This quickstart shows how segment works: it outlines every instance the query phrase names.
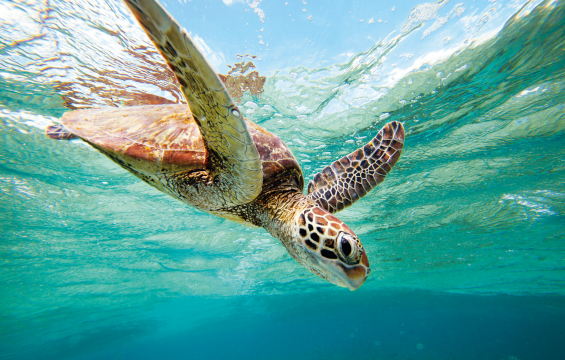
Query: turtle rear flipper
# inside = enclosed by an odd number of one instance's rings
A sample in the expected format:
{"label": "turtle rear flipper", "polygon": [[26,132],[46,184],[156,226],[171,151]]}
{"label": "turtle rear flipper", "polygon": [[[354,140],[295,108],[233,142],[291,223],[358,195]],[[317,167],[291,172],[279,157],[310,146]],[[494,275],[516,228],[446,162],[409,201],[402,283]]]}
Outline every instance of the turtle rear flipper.
{"label": "turtle rear flipper", "polygon": [[242,115],[229,95],[225,86],[188,34],[177,23],[156,0],[124,0],[145,31],[168,63],[181,85],[181,89],[189,104],[190,109],[199,128],[210,158],[208,162],[210,174],[213,180],[197,184],[197,192],[199,197],[211,197],[215,207],[225,207],[241,205],[253,201],[262,190],[262,169],[259,154],[249,133]]}
{"label": "turtle rear flipper", "polygon": [[57,140],[69,140],[76,139],[79,137],[72,133],[67,130],[62,124],[53,124],[55,125],[51,125],[47,126],[46,131],[45,129],[46,136],[52,139]]}
{"label": "turtle rear flipper", "polygon": [[316,174],[308,186],[308,197],[313,200],[321,207],[332,213],[340,211],[356,202],[385,179],[386,175],[390,172],[400,157],[404,142],[405,132],[401,123],[395,121],[385,125],[373,139],[363,147],[324,168],[321,172]]}

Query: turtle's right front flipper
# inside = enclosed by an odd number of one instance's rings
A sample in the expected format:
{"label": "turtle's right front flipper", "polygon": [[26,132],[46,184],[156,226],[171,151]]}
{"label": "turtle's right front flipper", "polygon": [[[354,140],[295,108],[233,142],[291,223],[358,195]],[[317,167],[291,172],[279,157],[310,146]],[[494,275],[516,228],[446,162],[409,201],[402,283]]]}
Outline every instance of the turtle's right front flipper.
{"label": "turtle's right front flipper", "polygon": [[197,184],[199,197],[211,196],[218,207],[236,206],[250,202],[260,193],[262,186],[262,173],[261,162],[256,148],[248,131],[242,115],[229,95],[226,88],[189,36],[156,0],[124,0],[137,19],[163,56],[177,77],[195,120],[198,124],[209,155],[209,167],[213,182]]}
{"label": "turtle's right front flipper", "polygon": [[401,122],[394,121],[385,125],[373,139],[363,147],[324,168],[321,172],[316,174],[308,186],[308,197],[316,202],[319,206],[332,213],[340,211],[356,202],[385,179],[386,175],[390,172],[400,156],[403,148],[405,133]]}

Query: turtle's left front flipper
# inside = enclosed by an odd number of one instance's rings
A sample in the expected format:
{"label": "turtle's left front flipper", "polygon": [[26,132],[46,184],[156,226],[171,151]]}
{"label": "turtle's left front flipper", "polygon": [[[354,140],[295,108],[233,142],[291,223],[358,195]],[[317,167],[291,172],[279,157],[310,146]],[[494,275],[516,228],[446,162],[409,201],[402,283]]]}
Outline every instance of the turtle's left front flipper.
{"label": "turtle's left front flipper", "polygon": [[336,213],[351,205],[362,197],[384,180],[398,160],[403,149],[405,133],[401,123],[395,121],[385,125],[373,139],[363,147],[324,168],[321,172],[316,174],[308,186],[308,197],[313,200],[321,207],[332,213]]}
{"label": "turtle's left front flipper", "polygon": [[195,120],[196,120],[209,155],[209,171],[213,181],[196,184],[198,197],[208,197],[208,203],[216,204],[210,208],[235,206],[250,202],[260,193],[262,186],[262,170],[260,158],[242,115],[229,95],[223,83],[190,37],[156,0],[124,0],[145,31],[161,53],[177,77]]}

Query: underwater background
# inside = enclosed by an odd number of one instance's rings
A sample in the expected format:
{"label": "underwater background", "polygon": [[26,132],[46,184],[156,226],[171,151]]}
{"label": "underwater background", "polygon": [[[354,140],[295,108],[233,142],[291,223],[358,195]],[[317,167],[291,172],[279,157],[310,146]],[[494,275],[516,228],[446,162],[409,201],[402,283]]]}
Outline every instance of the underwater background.
{"label": "underwater background", "polygon": [[339,216],[362,239],[373,271],[363,286],[354,292],[329,284],[295,262],[279,242],[262,229],[248,228],[192,209],[145,184],[81,141],[53,141],[44,136],[44,129],[71,108],[183,102],[165,65],[124,5],[120,1],[0,0],[0,359],[224,359],[565,359],[565,1],[406,1],[396,4],[380,1],[271,1],[265,0],[163,1],[170,13],[190,32],[219,74],[245,77],[252,69],[259,82],[238,92],[237,100],[246,117],[281,137],[299,160],[307,182],[325,166],[369,141],[387,121],[400,120],[408,132],[402,157],[385,182]]}

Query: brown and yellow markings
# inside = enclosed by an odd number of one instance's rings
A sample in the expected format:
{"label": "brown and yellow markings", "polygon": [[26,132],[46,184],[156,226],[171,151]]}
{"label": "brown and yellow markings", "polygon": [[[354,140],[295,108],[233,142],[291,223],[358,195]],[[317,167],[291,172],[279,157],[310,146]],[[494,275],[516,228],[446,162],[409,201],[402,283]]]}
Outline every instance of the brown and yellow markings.
{"label": "brown and yellow markings", "polygon": [[355,238],[355,235],[347,225],[343,224],[341,221],[331,214],[317,207],[312,207],[300,214],[298,220],[299,233],[305,246],[317,252],[326,259],[337,259],[344,256],[337,247],[336,238],[342,230]]}
{"label": "brown and yellow markings", "polygon": [[193,121],[186,105],[167,105],[163,106],[145,106],[125,108],[108,108],[73,111],[65,114],[61,121],[76,134],[110,156],[124,166],[146,174],[152,174],[186,169],[205,168],[206,152],[198,127]]}
{"label": "brown and yellow markings", "polygon": [[333,237],[337,236],[338,232],[335,230],[330,228],[328,231],[328,234],[327,235],[331,237]]}
{"label": "brown and yellow markings", "polygon": [[329,226],[330,226],[335,229],[337,230],[341,230],[342,228],[340,223],[332,222],[330,222]]}
{"label": "brown and yellow markings", "polygon": [[178,123],[176,122],[185,123],[192,123],[192,122],[187,113],[174,113],[172,114],[166,115],[156,122],[155,121],[155,125],[159,124],[172,123]]}
{"label": "brown and yellow markings", "polygon": [[315,201],[318,205],[332,213],[339,211],[349,206],[364,196],[373,188],[383,181],[386,175],[390,172],[400,156],[403,147],[404,137],[404,130],[400,122],[392,122],[385,125],[373,139],[361,148],[327,166],[319,173],[314,176],[308,187],[308,197]]}

